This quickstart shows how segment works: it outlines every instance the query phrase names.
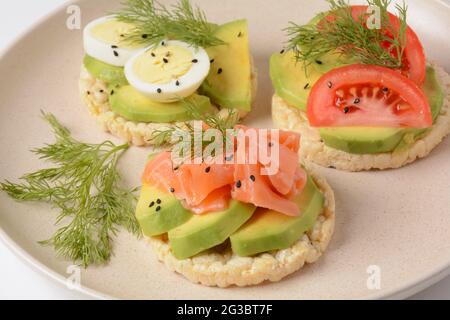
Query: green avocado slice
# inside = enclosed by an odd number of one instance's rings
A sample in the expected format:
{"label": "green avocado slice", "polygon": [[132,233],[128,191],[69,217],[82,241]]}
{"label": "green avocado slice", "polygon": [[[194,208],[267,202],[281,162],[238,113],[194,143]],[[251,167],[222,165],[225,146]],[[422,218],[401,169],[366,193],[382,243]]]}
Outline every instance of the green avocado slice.
{"label": "green avocado slice", "polygon": [[185,223],[169,231],[168,236],[172,252],[177,259],[186,259],[206,250],[223,243],[232,234],[251,217],[256,207],[250,204],[246,204],[232,199],[227,210],[219,212],[212,212],[202,215],[194,215]]}
{"label": "green avocado slice", "polygon": [[324,197],[315,184],[312,177],[308,177],[307,183],[303,191],[293,199],[298,205],[302,213],[299,217],[291,217],[275,211],[261,208],[257,210],[249,221],[230,237],[233,252],[240,256],[249,256],[268,251],[288,248],[299,239],[303,234],[311,229],[324,207]]}
{"label": "green avocado slice", "polygon": [[136,209],[136,217],[145,236],[154,236],[163,234],[176,227],[184,223],[190,219],[192,215],[190,211],[184,208],[179,200],[169,192],[165,192],[155,187],[145,184],[144,184],[141,189],[140,197]]}
{"label": "green avocado slice", "polygon": [[229,108],[247,111],[251,111],[252,93],[251,66],[248,32],[248,25],[246,20],[236,20],[217,27],[215,35],[226,43],[222,45],[210,47],[206,49],[211,62],[211,67],[210,72],[200,89],[201,93],[211,98],[212,101],[222,108]]}
{"label": "green avocado slice", "polygon": [[124,73],[124,68],[110,65],[100,61],[88,55],[85,55],[83,62],[86,69],[95,77],[107,83],[108,84],[112,84],[120,86],[127,85],[128,83]]}
{"label": "green avocado slice", "polygon": [[195,105],[200,113],[205,113],[211,111],[211,104],[209,98],[201,95],[194,94],[182,100],[170,103],[162,103],[151,100],[130,86],[123,86],[114,90],[114,94],[110,96],[110,104],[113,111],[117,114],[122,116],[126,119],[132,121],[144,122],[167,123],[178,121],[187,121],[193,119],[188,107],[191,104]]}
{"label": "green avocado slice", "polygon": [[306,111],[307,101],[313,84],[323,75],[310,66],[305,67],[302,62],[296,63],[294,55],[291,51],[273,54],[270,59],[270,76],[277,95],[281,97],[291,105],[298,108],[303,111]]}

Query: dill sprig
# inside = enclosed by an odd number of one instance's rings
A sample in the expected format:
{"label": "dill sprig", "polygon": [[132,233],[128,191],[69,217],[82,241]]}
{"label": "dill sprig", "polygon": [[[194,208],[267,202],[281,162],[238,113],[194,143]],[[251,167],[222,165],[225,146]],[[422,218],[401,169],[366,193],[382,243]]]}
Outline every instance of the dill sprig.
{"label": "dill sprig", "polygon": [[[229,129],[233,129],[238,123],[240,119],[239,114],[235,109],[227,109],[226,115],[221,114],[214,112],[205,113],[200,111],[193,101],[184,100],[184,103],[191,117],[196,120],[156,130],[152,134],[149,141],[155,148],[168,147],[178,143],[182,143],[181,138],[188,135],[192,138],[186,143],[190,143],[191,157],[193,158],[203,155],[204,150],[208,147],[215,143],[219,143],[223,147],[221,151],[223,152],[232,142],[233,135],[230,136],[230,132]],[[199,121],[207,126],[207,128],[215,129],[219,131],[223,141],[202,141],[201,150],[196,150],[192,142],[195,138],[196,133],[194,121]],[[202,154],[197,153],[201,151]]]}
{"label": "dill sprig", "polygon": [[154,0],[127,0],[123,5],[123,9],[115,14],[118,20],[132,24],[135,26],[134,30],[129,34],[125,36],[124,40],[133,43],[152,45],[156,45],[166,39],[174,39],[186,42],[195,47],[209,47],[225,44],[222,40],[215,36],[216,26],[208,22],[204,13],[197,7],[193,7],[188,0],[182,0],[177,4],[169,8]]}
{"label": "dill sprig", "polygon": [[325,54],[333,52],[347,56],[362,63],[382,66],[390,68],[402,68],[403,64],[402,56],[405,49],[407,23],[406,21],[407,7],[405,3],[396,5],[400,26],[396,32],[390,21],[388,10],[391,0],[367,0],[368,5],[380,8],[381,29],[370,29],[366,27],[365,22],[366,16],[362,14],[357,22],[353,19],[350,5],[344,0],[327,0],[330,5],[330,12],[334,17],[333,21],[322,20],[320,24],[301,26],[291,22],[285,30],[289,38],[287,47],[294,52],[296,60],[308,65],[317,60]]}
{"label": "dill sprig", "polygon": [[91,264],[101,264],[107,262],[112,252],[112,238],[117,233],[119,225],[134,234],[139,235],[139,227],[134,215],[134,204],[135,200],[134,191],[119,186],[120,176],[116,167],[120,154],[128,148],[127,144],[117,146],[108,141],[98,144],[89,144],[80,142],[72,138],[68,129],[62,126],[53,115],[43,113],[43,117],[52,127],[56,140],[54,144],[48,144],[43,147],[31,150],[42,159],[54,163],[54,167],[43,169],[20,177],[21,183],[14,183],[7,181],[0,183],[0,188],[13,198],[20,201],[43,201],[51,204],[60,211],[55,224],[66,224],[57,230],[51,238],[40,243],[44,245],[50,245],[54,247],[58,255],[71,260],[86,267]]}

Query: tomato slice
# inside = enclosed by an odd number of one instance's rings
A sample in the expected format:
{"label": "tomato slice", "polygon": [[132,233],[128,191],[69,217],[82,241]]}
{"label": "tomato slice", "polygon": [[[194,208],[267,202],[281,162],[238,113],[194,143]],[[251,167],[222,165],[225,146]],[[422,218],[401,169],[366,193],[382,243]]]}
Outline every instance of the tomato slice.
{"label": "tomato slice", "polygon": [[[403,63],[402,74],[406,76],[420,86],[424,83],[426,74],[426,60],[423,47],[418,37],[411,27],[408,26],[406,32],[406,44],[402,59]],[[399,32],[400,26],[400,20],[394,15],[389,12],[390,23],[392,26],[392,32],[388,30],[383,31],[388,37],[392,38]],[[358,22],[361,16],[367,14],[368,6],[360,5],[354,5],[356,6],[351,6],[353,19]],[[388,43],[382,44],[385,48],[392,56],[396,56],[396,52],[390,48]],[[334,21],[335,17],[331,14],[324,18],[329,22]]]}
{"label": "tomato slice", "polygon": [[425,128],[432,126],[432,116],[428,101],[422,90],[411,80],[391,69],[372,65],[356,64],[334,69],[321,77],[312,88],[308,101],[307,114],[311,126],[318,127],[331,127],[352,126]]}

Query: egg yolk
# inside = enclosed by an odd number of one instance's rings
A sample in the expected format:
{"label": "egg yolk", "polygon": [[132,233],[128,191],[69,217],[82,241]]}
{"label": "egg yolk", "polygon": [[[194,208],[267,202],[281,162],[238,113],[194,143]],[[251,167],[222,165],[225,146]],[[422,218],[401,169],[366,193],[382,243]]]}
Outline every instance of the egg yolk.
{"label": "egg yolk", "polygon": [[168,45],[148,50],[136,59],[133,66],[133,70],[136,76],[142,81],[154,84],[166,84],[184,75],[191,69],[193,61],[193,55],[188,49],[174,45]]}

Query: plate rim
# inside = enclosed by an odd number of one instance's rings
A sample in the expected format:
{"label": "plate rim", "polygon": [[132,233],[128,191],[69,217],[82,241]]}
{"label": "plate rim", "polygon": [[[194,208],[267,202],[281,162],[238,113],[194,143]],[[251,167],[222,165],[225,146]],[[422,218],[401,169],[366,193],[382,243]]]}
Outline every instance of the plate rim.
{"label": "plate rim", "polygon": [[[411,282],[408,282],[401,286],[390,290],[368,295],[364,299],[368,300],[385,299],[405,299],[435,284],[446,277],[450,275],[450,260],[437,267],[432,274],[424,275]],[[53,280],[66,288],[66,279],[58,272],[52,269],[41,262],[11,238],[0,224],[0,241],[20,260],[30,267],[34,272],[38,272],[48,278]],[[86,0],[69,0],[52,9],[41,17],[37,19],[26,28],[18,33],[16,37],[0,50],[0,64],[6,54],[8,53],[26,37],[30,33],[37,27],[51,18],[55,15],[60,13],[63,9]],[[115,300],[120,298],[109,295],[83,285],[72,289],[89,297],[104,300]],[[443,6],[447,9],[450,9],[450,1],[440,0],[432,0],[434,4]]]}

